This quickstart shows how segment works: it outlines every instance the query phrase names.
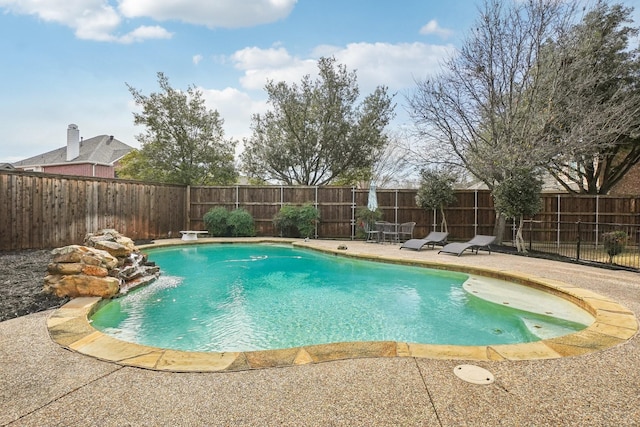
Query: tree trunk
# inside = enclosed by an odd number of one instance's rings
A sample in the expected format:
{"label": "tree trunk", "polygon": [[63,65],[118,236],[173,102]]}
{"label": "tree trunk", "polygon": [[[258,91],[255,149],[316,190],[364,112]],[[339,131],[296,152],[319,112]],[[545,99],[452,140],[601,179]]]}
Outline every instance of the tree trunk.
{"label": "tree trunk", "polygon": [[448,228],[446,219],[444,211],[444,209],[441,205],[440,210],[442,218],[441,225],[441,231],[446,232],[448,232]]}
{"label": "tree trunk", "polygon": [[498,212],[496,210],[496,219],[494,227],[494,231],[493,233],[496,238],[495,243],[497,245],[501,245],[503,241],[505,225],[506,223],[506,218]]}
{"label": "tree trunk", "polygon": [[524,222],[524,218],[522,214],[520,217],[519,225],[516,234],[516,247],[518,252],[522,252],[525,253],[527,252],[526,245],[523,238],[522,233]]}

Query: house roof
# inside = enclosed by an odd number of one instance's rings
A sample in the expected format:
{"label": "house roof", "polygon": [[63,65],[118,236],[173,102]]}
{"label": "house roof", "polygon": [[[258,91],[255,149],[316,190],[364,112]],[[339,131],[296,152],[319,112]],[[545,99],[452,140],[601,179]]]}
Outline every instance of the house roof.
{"label": "house roof", "polygon": [[13,163],[13,166],[18,167],[57,165],[68,163],[95,163],[107,165],[112,165],[130,151],[134,148],[108,135],[101,135],[81,141],[80,140],[79,156],[69,161],[66,160],[67,150],[66,146],[38,155]]}
{"label": "house roof", "polygon": [[[548,174],[543,174],[542,179],[542,193],[565,193],[568,191],[554,178]],[[458,184],[455,188],[459,190],[489,190],[486,184],[479,180],[474,180],[469,182]],[[579,189],[575,183],[570,183],[569,186],[577,191]]]}

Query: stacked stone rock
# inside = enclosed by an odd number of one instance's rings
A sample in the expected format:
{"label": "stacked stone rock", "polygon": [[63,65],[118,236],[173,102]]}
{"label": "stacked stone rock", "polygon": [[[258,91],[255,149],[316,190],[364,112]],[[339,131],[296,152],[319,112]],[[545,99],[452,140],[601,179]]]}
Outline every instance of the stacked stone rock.
{"label": "stacked stone rock", "polygon": [[146,256],[140,252],[130,238],[120,235],[116,230],[106,229],[94,234],[87,235],[83,245],[72,245],[52,250],[52,261],[48,266],[48,273],[44,281],[44,291],[62,297],[98,296],[104,298],[111,298],[132,288],[149,282],[155,279],[159,273],[158,267],[147,262]]}

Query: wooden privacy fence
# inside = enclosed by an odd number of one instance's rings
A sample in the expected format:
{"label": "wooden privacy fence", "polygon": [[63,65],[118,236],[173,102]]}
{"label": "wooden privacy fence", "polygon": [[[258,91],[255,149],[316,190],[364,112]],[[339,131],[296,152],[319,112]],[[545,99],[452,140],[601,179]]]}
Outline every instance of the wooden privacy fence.
{"label": "wooden privacy fence", "polygon": [[[189,229],[204,229],[203,215],[214,207],[223,207],[230,210],[239,208],[247,210],[253,217],[256,225],[257,235],[276,236],[278,232],[273,225],[273,218],[282,206],[288,204],[299,205],[307,203],[317,207],[321,218],[317,228],[316,236],[322,238],[355,238],[357,230],[357,209],[367,206],[369,190],[352,187],[258,186],[223,186],[218,187],[189,187]],[[451,235],[461,239],[471,237],[475,234],[492,234],[495,215],[491,198],[489,192],[467,191],[456,191],[457,202],[446,213]],[[397,223],[408,222],[416,222],[414,236],[423,236],[439,226],[441,219],[439,213],[424,210],[415,204],[416,189],[377,189],[377,197],[378,205],[384,220]]]}
{"label": "wooden privacy fence", "polygon": [[[316,232],[317,237],[349,239],[356,236],[356,211],[367,205],[369,190],[352,187],[259,186],[226,186],[204,187],[156,184],[121,180],[64,176],[12,171],[0,171],[0,250],[49,248],[82,243],[85,235],[103,228],[114,228],[123,234],[137,240],[178,237],[180,229],[204,230],[203,216],[209,209],[220,206],[230,209],[244,208],[254,217],[258,236],[277,236],[272,220],[282,205],[310,203],[319,209],[321,219]],[[640,224],[640,197],[574,196],[563,194],[544,194],[543,211],[534,218],[541,224],[533,228],[530,238],[535,241],[555,241],[572,238],[555,224],[578,221],[613,224]],[[477,234],[493,234],[495,218],[492,196],[488,190],[456,191],[456,200],[446,211],[451,240],[466,240]],[[395,222],[416,222],[414,236],[422,237],[432,230],[439,229],[441,218],[438,212],[424,210],[415,205],[415,189],[377,189],[377,199],[384,220]],[[505,239],[511,236],[509,223]]]}
{"label": "wooden privacy fence", "polygon": [[[224,187],[192,187],[188,188],[189,198],[188,224],[190,229],[204,229],[202,218],[209,209],[220,206],[230,209],[246,209],[254,218],[258,235],[277,235],[271,220],[284,204],[312,204],[319,209],[321,221],[317,228],[317,238],[355,238],[357,209],[367,206],[369,190],[352,187],[257,186],[228,186]],[[535,228],[528,237],[535,241],[566,241],[572,239],[571,233],[558,224],[578,221],[595,223],[618,224],[640,224],[640,197],[580,196],[565,194],[543,194],[543,210],[532,219],[543,225]],[[490,234],[494,232],[495,212],[491,193],[486,190],[461,190],[455,192],[456,200],[445,211],[451,240],[467,240],[478,234]],[[377,189],[377,202],[385,220],[398,223],[407,222],[416,222],[414,236],[423,236],[440,227],[441,217],[439,212],[419,208],[415,203],[416,189]],[[513,226],[512,222],[507,222],[504,237],[509,240]]]}
{"label": "wooden privacy fence", "polygon": [[109,179],[89,178],[18,172],[3,171],[0,176],[0,250],[12,250],[50,248],[82,243],[86,234],[105,228],[114,228],[124,235],[136,239],[152,239],[179,235],[176,230],[181,230],[185,223],[185,186],[164,185]]}

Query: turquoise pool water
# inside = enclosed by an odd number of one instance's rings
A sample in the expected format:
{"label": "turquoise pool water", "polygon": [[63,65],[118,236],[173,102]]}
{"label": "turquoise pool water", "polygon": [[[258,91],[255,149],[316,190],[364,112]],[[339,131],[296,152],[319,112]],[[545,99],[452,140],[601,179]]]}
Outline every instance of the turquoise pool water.
{"label": "turquoise pool water", "polygon": [[465,274],[346,258],[288,246],[257,244],[212,244],[149,249],[149,258],[161,267],[162,275],[159,280],[103,305],[90,319],[94,327],[121,340],[158,347],[192,351],[243,351],[286,348],[334,342],[387,340],[415,343],[462,345],[485,345],[536,341],[540,339],[531,325],[550,325],[558,336],[586,328],[583,324],[507,307],[477,298],[464,290],[462,285],[469,277]]}

